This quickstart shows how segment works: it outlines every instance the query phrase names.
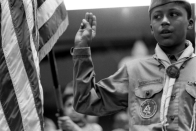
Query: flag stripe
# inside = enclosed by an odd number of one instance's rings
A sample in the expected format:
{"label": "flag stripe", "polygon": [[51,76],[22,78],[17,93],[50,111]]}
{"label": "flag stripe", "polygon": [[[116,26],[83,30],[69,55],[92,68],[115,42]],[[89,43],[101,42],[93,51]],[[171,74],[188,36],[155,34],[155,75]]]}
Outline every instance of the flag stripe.
{"label": "flag stripe", "polygon": [[68,15],[66,15],[66,19],[59,25],[57,30],[49,40],[48,42],[44,44],[44,45],[39,51],[39,60],[41,61],[49,52],[51,50],[58,39],[63,33],[68,26],[69,22],[68,19]]}
{"label": "flag stripe", "polygon": [[36,51],[38,51],[39,47],[39,37],[38,33],[39,35],[38,28],[37,13],[37,0],[30,0],[32,1],[32,5],[35,5],[31,7],[33,7],[33,19],[34,23],[32,33],[33,40],[35,45]]}
{"label": "flag stripe", "polygon": [[[10,130],[15,131],[15,130],[20,131],[24,130],[22,123],[22,116],[21,116],[18,104],[16,95],[15,94],[14,86],[12,82],[12,81],[7,65],[4,54],[4,47],[5,42],[8,42],[5,39],[7,38],[6,34],[8,34],[8,30],[7,30],[9,27],[11,22],[11,18],[10,17],[7,13],[9,12],[9,6],[7,2],[7,0],[3,0],[2,2],[1,0],[1,7],[5,7],[4,8],[1,13],[2,18],[1,21],[1,33],[2,38],[0,50],[0,57],[1,55],[0,64],[1,64],[0,67],[1,84],[0,89],[0,99],[2,107],[3,112],[0,117],[2,121],[0,122],[6,123],[9,127]],[[2,127],[0,127],[0,129],[5,131],[6,127],[4,126]],[[9,40],[14,40],[10,38]],[[7,26],[2,26],[2,25],[6,25]],[[6,122],[4,121],[6,118]],[[2,118],[6,117],[5,118],[5,119]],[[9,33],[11,33],[10,31]],[[3,114],[4,112],[4,116]]]}
{"label": "flag stripe", "polygon": [[[8,125],[10,129],[10,130],[15,131],[15,130],[18,131],[25,130],[23,129],[22,120],[22,116],[21,116],[17,100],[11,78],[10,77],[9,73],[5,59],[3,52],[3,49],[0,53],[1,59],[1,68],[0,72],[1,78],[0,95],[0,99],[2,106],[3,110],[6,120],[5,122],[1,113],[0,118],[2,119],[3,123],[7,123],[8,121]],[[6,127],[0,127],[1,130]],[[0,48],[2,49],[2,46]]]}
{"label": "flag stripe", "polygon": [[[14,51],[18,49],[17,53],[18,52],[22,53],[20,54],[21,58],[18,58],[18,61],[21,61],[21,72],[22,72],[20,77],[16,84],[19,86],[15,88],[16,92],[18,96],[18,99],[20,99],[19,103],[21,107],[22,116],[24,120],[23,122],[24,124],[25,129],[29,131],[31,128],[35,128],[36,131],[39,130],[40,124],[43,131],[43,120],[42,105],[39,87],[39,81],[37,76],[36,67],[35,67],[32,53],[31,44],[31,40],[29,32],[29,30],[26,19],[25,9],[22,0],[18,0],[12,1],[10,0],[9,2],[11,9],[11,15],[15,32],[16,34],[18,44],[16,44],[14,48],[15,50],[10,51],[14,58]],[[20,73],[19,69],[18,72],[14,73],[16,74]],[[17,63],[13,63],[13,65],[17,65]],[[36,117],[38,113],[38,117],[36,121],[36,118]],[[22,98],[24,99],[25,97],[25,102]],[[12,69],[14,70],[16,67]],[[13,79],[16,77],[12,78]]]}
{"label": "flag stripe", "polygon": [[[37,75],[39,82],[40,93],[42,102],[44,101],[43,98],[43,90],[40,79],[40,74],[39,59],[38,55],[39,43],[39,33],[38,28],[37,13],[37,0],[32,0],[32,5],[34,5],[33,9],[34,23],[31,24],[33,24],[32,35],[34,43],[32,42],[31,41],[31,46],[33,54],[34,61],[36,66],[37,74]],[[32,22],[31,20],[30,22]]]}
{"label": "flag stripe", "polygon": [[[7,123],[7,121],[4,114],[4,111],[1,104],[2,104],[1,101],[1,91],[0,94],[0,127],[1,131],[10,131],[9,127]],[[2,72],[4,72],[2,67],[4,67],[3,65],[5,61],[2,49],[2,37],[1,32],[0,33],[0,70],[1,68],[0,72],[0,76],[3,76],[2,77],[2,78],[0,77],[0,90],[0,92],[3,87],[3,85],[1,81],[3,81],[4,75],[2,75]],[[2,11],[1,9],[2,5],[1,4],[4,2],[0,3],[0,15],[1,16],[2,16],[1,13],[2,15]],[[1,31],[1,24],[0,26],[0,31]],[[1,21],[1,17],[0,17],[0,21]]]}
{"label": "flag stripe", "polygon": [[[36,37],[37,37],[36,35],[34,40],[33,37],[33,33],[34,33],[38,32],[38,28],[35,26],[36,22],[35,20],[36,20],[37,15],[33,13],[36,13],[34,9],[34,8],[38,8],[36,7],[36,3],[33,2],[35,1],[29,0],[23,0],[24,8],[26,14],[26,18],[29,31],[29,36],[30,34],[29,40],[32,53],[32,57],[33,59],[32,61],[35,66],[36,71],[35,69],[34,71],[36,72],[40,93],[41,97],[40,95],[41,102],[44,102],[43,101],[43,94],[42,87],[40,82],[39,73],[40,72],[39,65],[39,61],[35,45],[34,41],[35,42],[37,42]],[[42,128],[43,122],[41,120],[39,125],[38,122],[33,125],[31,124],[32,127],[27,130],[30,131],[34,131]],[[42,116],[43,113],[42,108],[38,107],[36,107],[42,111],[39,117]],[[37,115],[32,114],[34,113],[30,114],[33,115],[30,117],[34,118],[34,116],[38,117],[36,112],[33,112]],[[31,122],[29,122],[31,118],[27,118],[29,119],[29,121],[25,120],[25,122],[29,123]],[[33,106],[35,104],[33,100],[32,103]],[[35,88],[31,86],[32,90]],[[32,107],[29,106],[30,110]],[[40,118],[38,119],[42,119],[44,118]],[[42,106],[43,104],[41,103],[41,104]],[[41,128],[40,126],[41,123]],[[29,92],[31,92],[30,90]],[[31,95],[30,93],[29,95]],[[35,29],[37,30],[34,30]],[[33,32],[34,31],[36,32]]]}
{"label": "flag stripe", "polygon": [[0,106],[0,127],[1,131],[10,131],[10,129],[7,123],[4,113],[1,103]]}
{"label": "flag stripe", "polygon": [[48,0],[44,2],[41,6],[40,8],[39,6],[38,13],[38,29],[40,29],[51,17],[55,12],[58,7],[63,1],[64,0]]}
{"label": "flag stripe", "polygon": [[[58,7],[54,13],[46,23],[39,29],[40,35],[40,41],[39,45],[40,43],[39,49],[41,49],[45,43],[49,42],[48,41],[58,29],[59,25],[65,20],[67,13],[66,15],[66,10],[64,4],[64,2],[62,2]],[[54,23],[55,20],[55,25]],[[49,27],[51,28],[48,28]]]}

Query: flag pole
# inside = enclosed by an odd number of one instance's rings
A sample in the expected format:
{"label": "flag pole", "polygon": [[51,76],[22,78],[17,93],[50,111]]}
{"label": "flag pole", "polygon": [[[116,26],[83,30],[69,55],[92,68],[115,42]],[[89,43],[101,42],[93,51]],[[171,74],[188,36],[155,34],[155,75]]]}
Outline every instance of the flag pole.
{"label": "flag pole", "polygon": [[[50,64],[51,70],[53,81],[55,92],[55,97],[57,109],[57,111],[60,117],[61,116],[65,116],[64,112],[63,111],[63,104],[62,100],[61,87],[59,83],[58,73],[56,61],[53,49],[49,52],[48,57]],[[59,128],[58,125],[57,127]]]}

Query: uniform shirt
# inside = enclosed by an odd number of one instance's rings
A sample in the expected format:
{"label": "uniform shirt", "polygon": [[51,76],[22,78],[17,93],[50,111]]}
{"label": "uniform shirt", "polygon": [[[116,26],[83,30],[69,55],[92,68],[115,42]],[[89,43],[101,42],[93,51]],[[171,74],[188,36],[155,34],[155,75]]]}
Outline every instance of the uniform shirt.
{"label": "uniform shirt", "polygon": [[[160,108],[164,82],[164,75],[165,71],[164,66],[160,64],[157,60],[152,57],[145,59],[139,59],[135,60],[119,69],[116,73],[96,83],[94,69],[91,57],[91,53],[90,48],[86,47],[86,48],[73,49],[72,56],[73,54],[74,70],[74,107],[76,111],[87,114],[92,115],[96,115],[100,116],[109,115],[128,108],[129,116],[129,131],[161,131],[160,116]],[[196,57],[190,59],[183,64],[180,69],[180,75],[175,84],[174,85],[168,111],[167,118],[169,124],[167,127],[167,131],[189,131],[191,124],[193,112],[193,106],[195,102],[196,94]]]}

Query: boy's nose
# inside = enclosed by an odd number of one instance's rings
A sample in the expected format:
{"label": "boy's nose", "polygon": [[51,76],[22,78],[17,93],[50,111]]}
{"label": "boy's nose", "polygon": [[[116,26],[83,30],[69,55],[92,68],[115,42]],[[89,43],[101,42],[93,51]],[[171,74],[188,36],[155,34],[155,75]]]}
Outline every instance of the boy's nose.
{"label": "boy's nose", "polygon": [[170,22],[168,18],[166,17],[168,16],[164,16],[162,20],[162,25],[161,23],[162,26],[169,25],[170,25]]}
{"label": "boy's nose", "polygon": [[72,106],[71,110],[72,112],[76,112]]}

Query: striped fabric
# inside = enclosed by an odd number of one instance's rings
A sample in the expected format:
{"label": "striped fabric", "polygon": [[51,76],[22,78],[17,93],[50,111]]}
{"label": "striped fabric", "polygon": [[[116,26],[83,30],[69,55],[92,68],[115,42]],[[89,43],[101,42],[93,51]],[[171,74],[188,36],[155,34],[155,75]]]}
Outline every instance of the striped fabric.
{"label": "striped fabric", "polygon": [[63,0],[0,0],[1,29],[1,33],[0,37],[1,41],[0,46],[0,131],[43,131],[43,94],[42,87],[40,81],[39,63],[52,48],[57,40],[62,34],[66,29],[68,25],[68,17],[65,6]]}

